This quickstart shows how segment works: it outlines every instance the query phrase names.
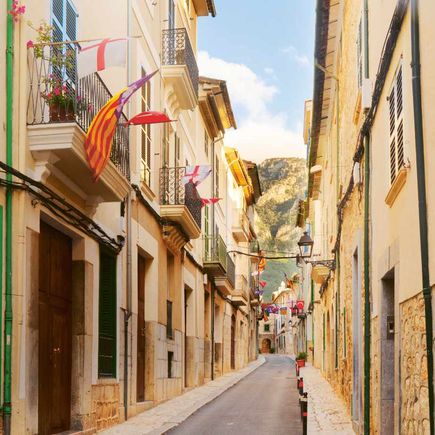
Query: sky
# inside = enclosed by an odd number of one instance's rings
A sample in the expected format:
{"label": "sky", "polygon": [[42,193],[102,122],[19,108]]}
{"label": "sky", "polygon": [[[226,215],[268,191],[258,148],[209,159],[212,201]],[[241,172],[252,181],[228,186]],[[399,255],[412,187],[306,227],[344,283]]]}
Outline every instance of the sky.
{"label": "sky", "polygon": [[238,129],[226,132],[226,145],[238,148],[242,157],[260,163],[266,158],[277,157],[306,157],[306,148],[303,144],[302,132],[304,101],[312,98],[315,5],[313,0],[215,0],[217,14],[215,18],[202,16],[199,20],[198,41],[199,47],[198,62],[201,75],[226,80]]}

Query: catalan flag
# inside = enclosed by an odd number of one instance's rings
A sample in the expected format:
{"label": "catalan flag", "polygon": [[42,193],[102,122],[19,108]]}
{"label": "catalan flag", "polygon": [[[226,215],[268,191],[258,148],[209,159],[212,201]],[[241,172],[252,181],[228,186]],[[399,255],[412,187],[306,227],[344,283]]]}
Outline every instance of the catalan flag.
{"label": "catalan flag", "polygon": [[98,180],[110,156],[112,144],[112,140],[120,117],[124,106],[131,96],[147,82],[157,71],[147,75],[136,81],[112,97],[100,110],[94,118],[87,132],[85,142],[85,149],[87,156],[89,165],[93,173],[95,180]]}

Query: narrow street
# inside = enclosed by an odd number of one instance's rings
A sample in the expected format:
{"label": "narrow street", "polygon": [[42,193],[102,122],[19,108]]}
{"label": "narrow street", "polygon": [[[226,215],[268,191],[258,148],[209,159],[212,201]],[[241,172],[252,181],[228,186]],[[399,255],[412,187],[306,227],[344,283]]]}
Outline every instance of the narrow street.
{"label": "narrow street", "polygon": [[256,434],[267,433],[276,435],[283,434],[301,434],[302,430],[294,364],[288,357],[279,355],[267,355],[265,364],[210,403],[202,408],[181,424],[167,433],[174,435],[209,434]]}

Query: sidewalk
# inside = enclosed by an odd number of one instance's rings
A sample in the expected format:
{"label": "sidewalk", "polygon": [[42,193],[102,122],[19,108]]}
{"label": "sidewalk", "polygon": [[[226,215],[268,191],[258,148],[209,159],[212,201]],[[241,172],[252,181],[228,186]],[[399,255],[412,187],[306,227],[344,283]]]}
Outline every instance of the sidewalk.
{"label": "sidewalk", "polygon": [[300,369],[300,374],[303,378],[304,384],[304,391],[308,393],[308,434],[339,435],[354,435],[350,417],[347,413],[344,402],[335,394],[331,386],[321,374],[319,370],[309,364],[305,367]]}
{"label": "sidewalk", "polygon": [[230,373],[157,406],[134,417],[101,433],[105,435],[137,435],[150,434],[155,435],[164,433],[175,426],[181,423],[197,410],[216,398],[260,366],[265,362],[264,356],[259,356],[258,360],[251,363],[246,367],[236,372]]}

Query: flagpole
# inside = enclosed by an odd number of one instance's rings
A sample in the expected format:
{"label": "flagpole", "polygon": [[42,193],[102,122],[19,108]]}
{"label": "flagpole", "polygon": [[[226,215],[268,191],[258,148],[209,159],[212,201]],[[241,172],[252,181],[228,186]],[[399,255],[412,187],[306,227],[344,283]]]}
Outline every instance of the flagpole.
{"label": "flagpole", "polygon": [[[73,40],[61,41],[57,42],[39,43],[33,43],[33,46],[53,46],[64,45],[71,44],[69,45],[84,43],[99,41],[100,41],[106,38],[91,38],[93,39]],[[142,35],[136,35],[134,36],[127,36],[126,38],[127,40],[132,39],[142,38]],[[122,39],[126,37],[119,37],[117,38],[114,37],[109,39]]]}

